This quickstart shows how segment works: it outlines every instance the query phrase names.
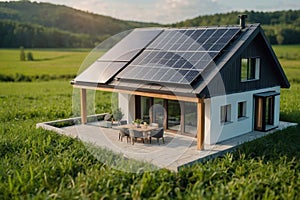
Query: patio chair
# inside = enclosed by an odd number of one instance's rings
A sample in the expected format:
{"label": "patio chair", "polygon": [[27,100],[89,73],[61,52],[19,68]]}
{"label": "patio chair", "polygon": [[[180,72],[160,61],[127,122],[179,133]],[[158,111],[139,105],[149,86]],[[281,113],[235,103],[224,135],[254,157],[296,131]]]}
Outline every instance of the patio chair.
{"label": "patio chair", "polygon": [[150,126],[155,127],[157,127],[158,129],[159,125],[158,123],[151,123]]}
{"label": "patio chair", "polygon": [[159,141],[159,140],[161,137],[164,145],[164,136],[163,138],[164,132],[164,128],[160,128],[156,130],[152,130],[150,134],[150,138],[149,139],[151,144],[151,139],[152,137],[157,139],[157,143],[160,144]]}
{"label": "patio chair", "polygon": [[128,139],[130,138],[129,131],[128,129],[124,128],[123,128],[119,130],[119,141],[120,139],[122,143],[123,136],[124,137],[126,137],[127,141],[128,144]]}
{"label": "patio chair", "polygon": [[119,123],[119,125],[126,125],[127,124],[127,120],[120,120]]}
{"label": "patio chair", "polygon": [[108,121],[111,120],[112,115],[108,113],[108,115],[107,113],[104,117],[104,121]]}
{"label": "patio chair", "polygon": [[144,136],[143,132],[130,129],[129,128],[129,133],[132,144],[133,145],[134,145],[134,141],[138,139],[136,138],[141,138],[144,144]]}
{"label": "patio chair", "polygon": [[111,120],[111,116],[113,115],[110,114],[106,114],[103,121],[100,121],[99,124],[101,127],[110,128],[112,128],[112,122],[109,120]]}

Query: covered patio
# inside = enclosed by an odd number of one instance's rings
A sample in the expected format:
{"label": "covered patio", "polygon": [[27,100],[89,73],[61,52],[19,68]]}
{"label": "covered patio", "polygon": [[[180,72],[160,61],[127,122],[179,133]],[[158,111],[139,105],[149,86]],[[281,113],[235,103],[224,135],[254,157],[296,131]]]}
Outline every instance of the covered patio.
{"label": "covered patio", "polygon": [[[133,120],[141,117],[137,115],[138,106],[135,104],[141,104],[137,102],[138,97],[147,97],[152,98],[152,104],[153,102],[153,98],[158,98],[164,100],[163,107],[163,121],[160,127],[163,127],[165,131],[172,131],[168,127],[168,100],[175,101],[179,102],[194,103],[195,107],[194,111],[196,114],[194,121],[195,121],[195,135],[190,134],[191,140],[195,142],[194,148],[198,150],[204,150],[205,116],[205,109],[204,98],[200,98],[194,95],[192,96],[183,96],[172,94],[162,94],[146,92],[134,90],[130,90],[120,89],[116,87],[115,88],[99,87],[100,86],[95,87],[77,86],[75,85],[72,87],[81,89],[80,90],[81,119],[82,124],[87,124],[87,106],[89,102],[87,100],[87,90],[94,90],[110,92],[115,92],[119,93],[119,106],[121,106],[121,109],[126,110],[125,120],[129,123]],[[179,109],[181,113],[180,116],[181,118],[179,127],[182,126],[176,131],[172,132],[180,135],[180,131],[184,132],[182,130],[185,125],[184,114],[184,110],[181,105]],[[153,120],[153,112],[151,108],[149,108],[149,115],[150,117],[149,124],[156,121]],[[120,100],[120,96],[125,95],[134,97],[130,99],[130,97],[124,101]],[[125,104],[122,102],[126,102]]]}

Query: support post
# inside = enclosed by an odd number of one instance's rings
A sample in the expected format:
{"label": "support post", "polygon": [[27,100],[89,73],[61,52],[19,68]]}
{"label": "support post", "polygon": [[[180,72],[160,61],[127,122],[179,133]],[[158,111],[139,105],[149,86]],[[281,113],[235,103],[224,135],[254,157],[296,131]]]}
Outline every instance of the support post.
{"label": "support post", "polygon": [[81,106],[81,122],[82,124],[86,124],[87,122],[87,109],[86,98],[87,100],[86,93],[86,89],[81,88],[80,90]]}
{"label": "support post", "polygon": [[204,99],[202,99],[198,98],[197,107],[197,150],[203,150],[204,148],[204,133],[205,127],[204,129],[205,123],[205,110]]}

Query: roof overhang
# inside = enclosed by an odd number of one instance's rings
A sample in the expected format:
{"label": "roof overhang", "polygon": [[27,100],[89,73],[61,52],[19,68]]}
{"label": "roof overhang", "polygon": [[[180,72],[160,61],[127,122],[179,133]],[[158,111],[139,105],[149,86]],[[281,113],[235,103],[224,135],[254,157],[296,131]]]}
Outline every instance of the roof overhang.
{"label": "roof overhang", "polygon": [[269,91],[267,92],[266,92],[254,94],[255,97],[264,97],[265,98],[266,97],[277,96],[281,94],[278,92],[273,91]]}
{"label": "roof overhang", "polygon": [[94,90],[104,91],[109,92],[113,92],[126,94],[143,96],[148,97],[161,98],[165,99],[182,101],[193,102],[198,102],[199,100],[198,96],[184,93],[174,93],[170,91],[168,92],[162,92],[158,93],[157,91],[153,90],[149,90],[135,89],[123,87],[116,87],[104,85],[90,84],[84,84],[86,85],[81,84],[79,85],[73,84],[73,87],[76,88]]}

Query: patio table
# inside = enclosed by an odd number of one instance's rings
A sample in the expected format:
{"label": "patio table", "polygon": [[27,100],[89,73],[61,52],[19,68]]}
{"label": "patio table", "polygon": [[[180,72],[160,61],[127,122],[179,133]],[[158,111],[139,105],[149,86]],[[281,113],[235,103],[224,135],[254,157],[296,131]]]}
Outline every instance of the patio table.
{"label": "patio table", "polygon": [[154,126],[146,125],[148,126],[142,125],[139,126],[141,127],[137,127],[136,125],[131,124],[127,124],[125,125],[121,125],[116,127],[116,128],[121,129],[129,129],[138,131],[143,132],[149,132],[149,131],[158,129],[158,127]]}
{"label": "patio table", "polygon": [[[115,127],[118,129],[127,129],[136,131],[141,132],[142,132],[143,138],[142,136],[143,140],[145,137],[147,140],[150,135],[150,131],[158,129],[158,127],[154,126],[146,125],[148,126],[142,125],[140,125],[140,127],[135,126],[137,125],[129,124],[125,124],[127,125],[122,125]],[[135,138],[130,138],[133,139]]]}

